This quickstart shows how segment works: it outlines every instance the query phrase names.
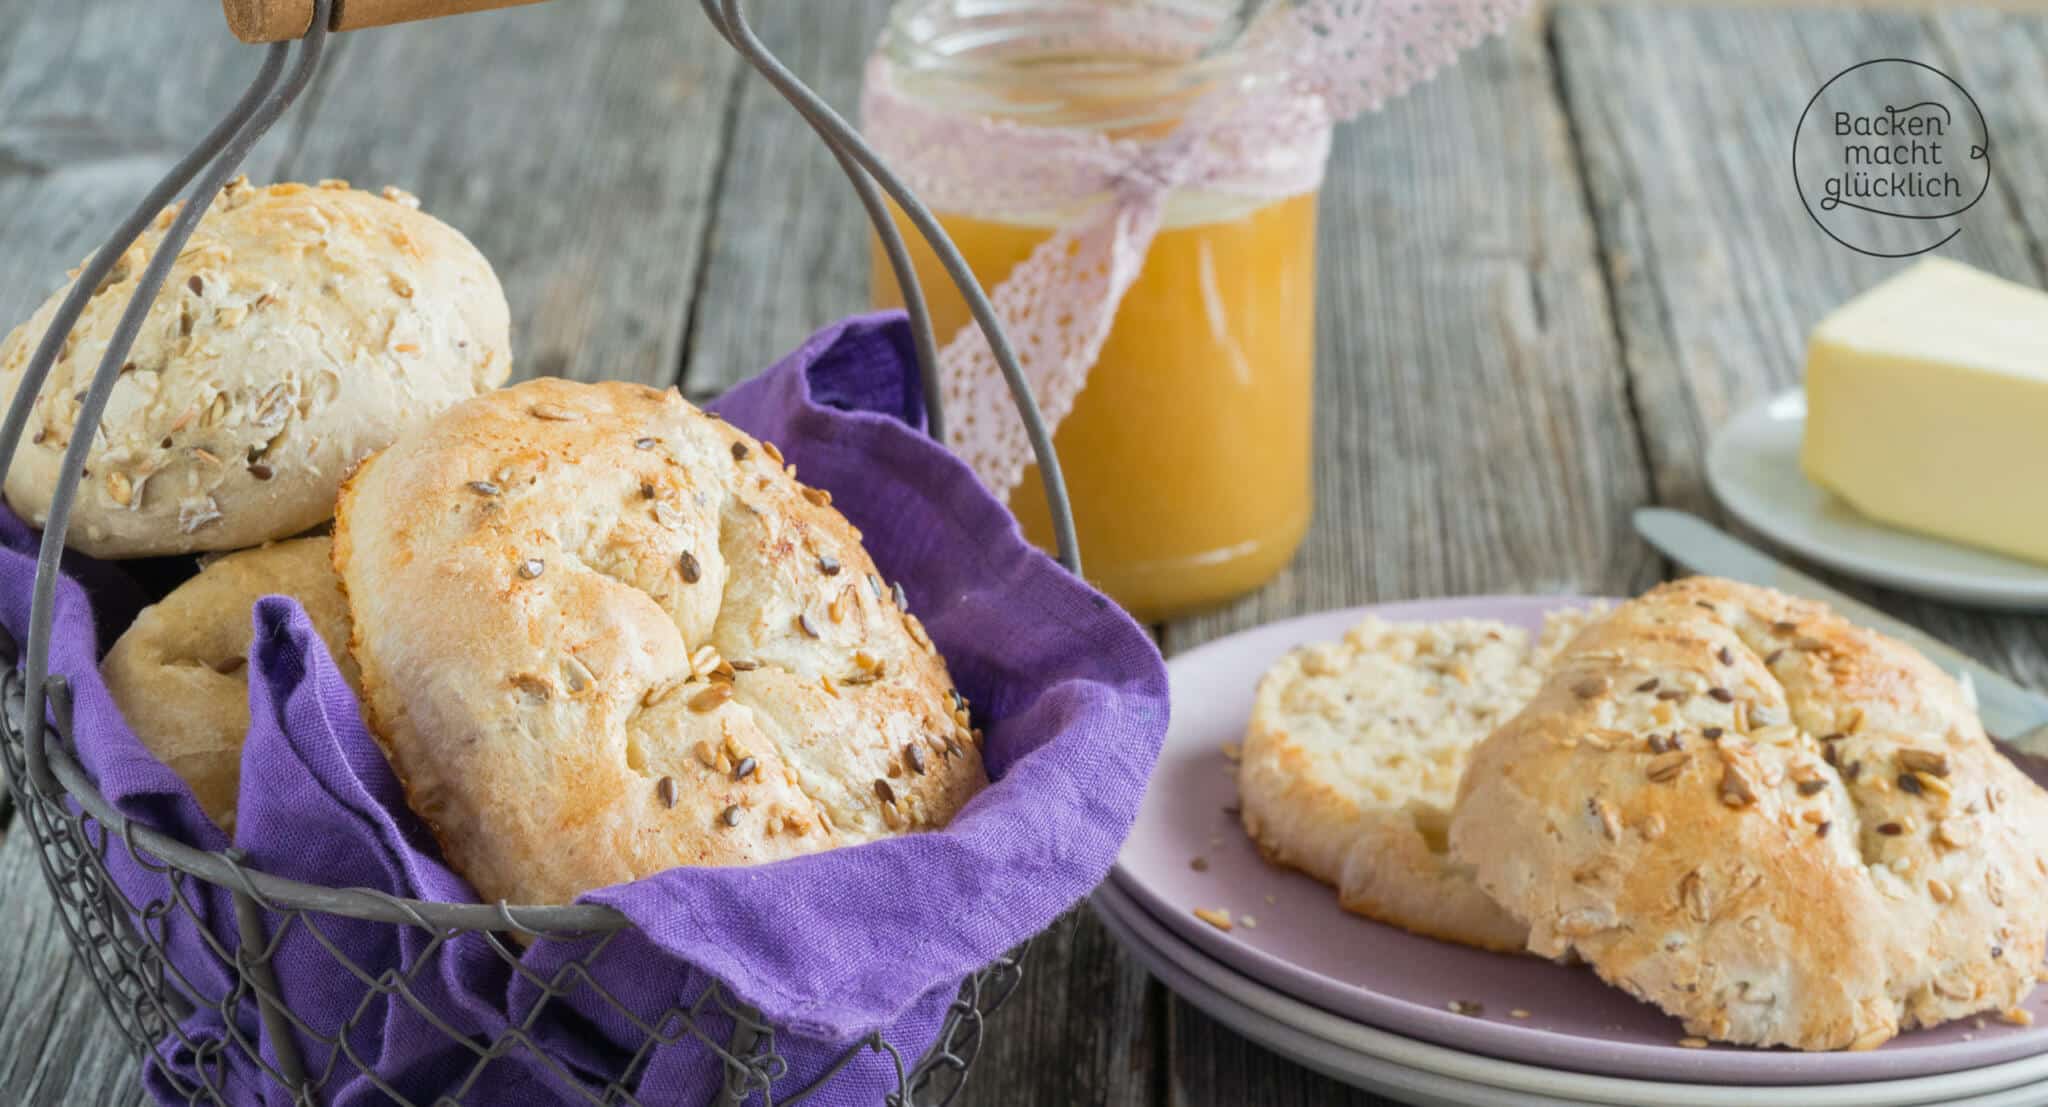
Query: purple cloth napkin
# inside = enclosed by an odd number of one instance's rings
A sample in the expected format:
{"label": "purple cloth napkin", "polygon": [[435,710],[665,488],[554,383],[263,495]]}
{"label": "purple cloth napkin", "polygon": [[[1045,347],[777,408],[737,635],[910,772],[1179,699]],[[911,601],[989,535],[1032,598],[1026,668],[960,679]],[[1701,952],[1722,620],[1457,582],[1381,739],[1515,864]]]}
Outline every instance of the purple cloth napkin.
{"label": "purple cloth napkin", "polygon": [[[675,1018],[716,981],[779,1027],[775,1051],[790,1063],[779,1096],[822,1076],[847,1048],[877,1033],[911,1063],[929,1046],[962,978],[1048,925],[1103,878],[1131,824],[1167,724],[1164,666],[1147,636],[1115,606],[1032,548],[963,464],[926,438],[909,334],[898,314],[858,317],[825,329],[776,366],[713,405],[735,424],[776,443],[809,482],[830,490],[887,576],[901,581],[985,729],[992,784],[945,829],[752,868],[679,869],[584,897],[619,909],[635,925],[608,938],[518,946],[491,935],[445,933],[310,914],[272,912],[266,921],[280,987],[302,1020],[295,1042],[328,1102],[354,1105],[454,1095],[471,1104],[598,1100],[617,1077],[645,1103],[709,1103],[724,1076],[714,1052]],[[255,867],[284,877],[430,900],[474,901],[411,812],[331,659],[295,602],[272,596],[257,604],[237,841]],[[233,910],[227,894],[187,880],[176,888],[114,848],[108,865],[132,904],[172,904],[140,923],[170,948],[169,975],[203,1004],[155,1050],[144,1079],[158,1101],[183,1103],[202,1072],[235,1104],[289,1103],[243,1052],[253,1046],[275,1063],[253,1000],[232,997]],[[79,558],[60,591],[52,669],[72,679],[80,761],[128,816],[210,850],[228,845],[176,777],[142,750],[99,682],[94,659],[136,609],[117,572]],[[27,625],[34,535],[9,515],[0,524],[0,618],[19,635]],[[813,1102],[874,1105],[896,1087],[896,1062],[864,1049]],[[491,1041],[512,1041],[467,1088],[458,1086]],[[722,1044],[730,1024],[713,1006],[697,1016],[698,1028]],[[651,1023],[665,1042],[634,1062]]]}

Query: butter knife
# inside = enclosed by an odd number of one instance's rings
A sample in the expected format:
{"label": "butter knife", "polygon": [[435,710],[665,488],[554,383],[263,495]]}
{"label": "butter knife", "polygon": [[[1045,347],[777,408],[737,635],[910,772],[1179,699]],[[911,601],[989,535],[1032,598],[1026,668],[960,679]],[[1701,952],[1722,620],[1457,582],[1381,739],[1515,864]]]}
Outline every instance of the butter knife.
{"label": "butter knife", "polygon": [[1807,599],[1822,601],[1851,621],[1907,643],[1974,690],[1987,732],[2029,755],[2048,756],[2048,697],[2027,689],[1914,626],[1876,610],[1766,556],[1694,515],[1670,509],[1645,508],[1635,511],[1634,524],[1639,534],[1671,559],[1689,570],[1772,588]]}

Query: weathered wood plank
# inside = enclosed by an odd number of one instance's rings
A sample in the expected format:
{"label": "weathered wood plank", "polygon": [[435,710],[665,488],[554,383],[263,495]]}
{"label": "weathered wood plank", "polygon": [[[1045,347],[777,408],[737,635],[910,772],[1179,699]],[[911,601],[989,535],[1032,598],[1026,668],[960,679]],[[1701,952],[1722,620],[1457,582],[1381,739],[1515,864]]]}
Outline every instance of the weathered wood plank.
{"label": "weathered wood plank", "polygon": [[302,178],[345,177],[371,188],[393,183],[420,194],[426,209],[465,231],[494,263],[513,306],[515,374],[635,379],[663,385],[675,382],[717,167],[724,156],[726,107],[740,62],[690,5],[581,0],[352,33],[349,51],[332,70],[317,122],[292,151],[283,169]]}
{"label": "weathered wood plank", "polygon": [[[1168,651],[1304,611],[1410,597],[1485,592],[1627,592],[1654,582],[1658,565],[1628,531],[1628,511],[1648,499],[1597,256],[1540,22],[1532,20],[1468,55],[1433,83],[1340,133],[1321,203],[1316,520],[1300,557],[1272,586],[1221,611],[1168,626]],[[1250,1046],[1191,1006],[1172,1003],[1172,1096],[1175,1106],[1381,1102]]]}
{"label": "weathered wood plank", "polygon": [[[7,32],[0,36],[0,243],[0,326],[12,328],[62,283],[65,271],[97,247],[115,223],[214,123],[254,77],[262,55],[234,41],[217,15],[203,3],[164,4],[158,0],[108,0],[87,5],[8,3],[0,10]],[[297,111],[281,122],[245,163],[253,175],[269,175],[306,119]]]}
{"label": "weathered wood plank", "polygon": [[140,1101],[139,1061],[106,1013],[90,978],[73,956],[48,894],[29,834],[17,832],[0,843],[0,1104],[124,1104]]}
{"label": "weathered wood plank", "polygon": [[[684,378],[691,393],[711,396],[758,372],[818,327],[868,306],[868,244],[861,204],[827,148],[771,86],[749,70],[738,93],[731,154],[723,168],[717,221],[712,228],[701,294],[693,310],[695,325]],[[856,111],[862,66],[888,8],[887,0],[853,0],[830,8],[800,4],[755,5],[756,30],[786,63],[851,119]]]}
{"label": "weathered wood plank", "polygon": [[1316,464],[1317,518],[1297,562],[1270,586],[1226,609],[1171,625],[1165,637],[1169,651],[1299,612],[1408,597],[1491,592],[1612,592],[1650,584],[1656,563],[1628,531],[1627,512],[1648,499],[1594,246],[1539,24],[1532,21],[1470,53],[1432,83],[1340,132],[1322,201]]}
{"label": "weathered wood plank", "polygon": [[[1850,63],[1878,57],[1922,58],[1958,74],[1988,112],[1998,152],[1992,195],[1974,209],[1944,254],[2028,283],[2042,283],[2040,235],[2024,221],[2043,218],[2033,195],[2045,152],[2035,121],[2048,107],[2048,90],[2037,71],[2048,23],[2041,15],[1961,15],[1939,26],[1926,16],[1905,13],[1779,12],[1764,20],[1747,10],[1570,7],[1557,11],[1555,35],[1567,98],[1580,139],[1615,298],[1623,349],[1660,501],[1719,517],[1702,472],[1712,430],[1751,403],[1798,384],[1806,331],[1833,307],[1908,263],[1866,257],[1839,246],[1811,223],[1792,188],[1788,143],[1802,107],[1821,84]],[[1837,581],[2037,686],[2048,685],[2048,623],[2023,616],[1992,616]]]}

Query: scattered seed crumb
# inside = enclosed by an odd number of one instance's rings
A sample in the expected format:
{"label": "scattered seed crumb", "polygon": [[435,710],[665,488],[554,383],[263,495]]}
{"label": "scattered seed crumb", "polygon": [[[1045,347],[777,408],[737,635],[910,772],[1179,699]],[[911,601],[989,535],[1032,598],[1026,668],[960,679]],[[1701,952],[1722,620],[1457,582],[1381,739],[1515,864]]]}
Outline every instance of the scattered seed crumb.
{"label": "scattered seed crumb", "polygon": [[1709,1042],[1703,1038],[1694,1036],[1680,1039],[1677,1044],[1684,1048],[1691,1049],[1703,1049],[1708,1048]]}
{"label": "scattered seed crumb", "polygon": [[1276,897],[1270,894],[1268,894],[1263,897],[1266,904],[1273,905],[1276,903]]}
{"label": "scattered seed crumb", "polygon": [[1221,931],[1228,932],[1234,928],[1228,908],[1195,908],[1192,913],[1198,918]]}
{"label": "scattered seed crumb", "polygon": [[1975,1029],[1981,1030],[1986,1027],[1986,1023],[1983,1017],[1977,1017],[1972,1020],[1972,1024]]}
{"label": "scattered seed crumb", "polygon": [[[1227,817],[1233,820],[1239,819],[1242,813],[1240,807],[1235,805],[1222,807],[1222,813]],[[2044,969],[2048,969],[2048,965],[2044,965]]]}
{"label": "scattered seed crumb", "polygon": [[1446,1009],[1455,1014],[1471,1017],[1479,1017],[1483,1015],[1484,1008],[1482,1004],[1475,1001],[1453,1000],[1446,1003]]}
{"label": "scattered seed crumb", "polygon": [[1974,1041],[1975,1037],[1974,1033],[1966,1032],[1961,1035],[1961,1040],[1968,1042],[1969,1041]]}
{"label": "scattered seed crumb", "polygon": [[1249,915],[1244,915],[1239,919],[1239,923],[1247,929],[1256,928],[1257,924],[1256,917]]}
{"label": "scattered seed crumb", "polygon": [[1232,742],[1222,744],[1222,752],[1227,759],[1233,762],[1241,760],[1241,748],[1239,744]]}
{"label": "scattered seed crumb", "polygon": [[1220,836],[1212,836],[1209,843],[1213,846],[1221,846],[1223,843],[1223,838]]}
{"label": "scattered seed crumb", "polygon": [[1527,1009],[1515,1008],[1509,1011],[1510,1018],[1521,1020],[1525,1020],[1531,1017],[1531,1013]]}
{"label": "scattered seed crumb", "polygon": [[2001,1021],[2011,1025],[2020,1026],[2029,1026],[2033,1024],[2034,1018],[2032,1012],[2023,1008],[2015,1007],[2006,1010],[1999,1015]]}
{"label": "scattered seed crumb", "polygon": [[1197,856],[1190,860],[1190,868],[1196,872],[1206,872],[1209,868],[1209,864],[1205,857]]}

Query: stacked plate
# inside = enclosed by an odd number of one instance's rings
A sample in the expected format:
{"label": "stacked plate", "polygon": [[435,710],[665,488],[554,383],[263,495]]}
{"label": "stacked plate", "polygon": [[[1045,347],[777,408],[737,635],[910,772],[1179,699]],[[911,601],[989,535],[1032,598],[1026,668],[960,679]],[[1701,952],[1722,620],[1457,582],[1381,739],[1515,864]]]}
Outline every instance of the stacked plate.
{"label": "stacked plate", "polygon": [[[2037,1107],[2048,1102],[2048,988],[2030,998],[2031,1027],[1987,1017],[1909,1033],[1873,1052],[1820,1053],[1681,1045],[1687,1035],[1676,1021],[1600,982],[1590,971],[1528,957],[1493,954],[1426,939],[1343,912],[1330,888],[1262,862],[1236,820],[1234,767],[1223,750],[1243,737],[1256,681],[1272,661],[1297,644],[1338,637],[1368,613],[1392,620],[1491,618],[1535,629],[1544,611],[1573,601],[1553,597],[1476,597],[1329,612],[1262,627],[1183,654],[1170,663],[1174,720],[1155,776],[1119,865],[1094,899],[1097,912],[1140,962],[1185,999],[1254,1041],[1330,1076],[1419,1105],[1611,1105],[1845,1107]],[[1228,911],[1230,930],[1211,923]]]}

